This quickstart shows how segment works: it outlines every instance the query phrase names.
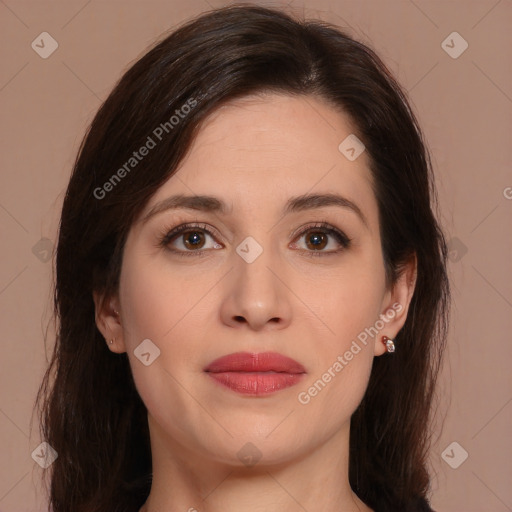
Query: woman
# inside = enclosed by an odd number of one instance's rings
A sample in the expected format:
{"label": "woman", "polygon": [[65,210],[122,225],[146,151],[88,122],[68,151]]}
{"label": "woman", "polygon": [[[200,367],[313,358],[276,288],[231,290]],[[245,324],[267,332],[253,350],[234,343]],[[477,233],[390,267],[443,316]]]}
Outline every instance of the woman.
{"label": "woman", "polygon": [[51,506],[55,512],[195,510],[428,511],[429,476],[426,467],[432,399],[446,335],[449,299],[445,239],[433,213],[436,197],[429,157],[420,130],[403,93],[378,57],[368,48],[326,23],[298,21],[280,11],[245,5],[214,10],[186,24],[161,41],[127,71],[98,112],[80,148],[63,206],[56,262],[55,308],[59,326],[54,354],[37,398],[42,401],[41,435],[59,455],[49,468]]}

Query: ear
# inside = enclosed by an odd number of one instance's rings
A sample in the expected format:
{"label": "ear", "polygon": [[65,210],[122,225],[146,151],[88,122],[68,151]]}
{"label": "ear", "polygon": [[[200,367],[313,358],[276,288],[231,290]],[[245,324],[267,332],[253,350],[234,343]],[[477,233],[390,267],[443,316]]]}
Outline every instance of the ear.
{"label": "ear", "polygon": [[[108,297],[97,292],[93,292],[93,298],[95,305],[95,319],[97,327],[104,337],[108,347],[112,351],[118,353],[126,352],[124,343],[119,300],[117,296]],[[113,340],[112,344],[109,342]]]}
{"label": "ear", "polygon": [[380,317],[384,323],[384,327],[377,335],[374,350],[374,354],[378,357],[387,351],[385,344],[381,341],[384,335],[393,340],[405,323],[415,288],[417,276],[417,258],[415,252],[407,262],[403,268],[396,282],[391,289],[386,292],[383,301],[383,305]]}

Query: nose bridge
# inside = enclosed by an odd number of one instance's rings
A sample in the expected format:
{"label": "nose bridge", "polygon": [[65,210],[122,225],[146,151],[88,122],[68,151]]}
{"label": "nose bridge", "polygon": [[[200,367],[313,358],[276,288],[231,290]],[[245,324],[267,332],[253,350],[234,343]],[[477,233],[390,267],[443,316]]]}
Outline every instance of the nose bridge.
{"label": "nose bridge", "polygon": [[283,267],[279,261],[279,252],[272,247],[271,240],[271,234],[263,230],[255,237],[249,236],[242,240],[235,249],[230,288],[223,309],[224,322],[233,323],[247,322],[252,328],[258,329],[269,323],[283,325],[289,321],[289,305],[283,285],[278,277]]}
{"label": "nose bridge", "polygon": [[278,266],[277,259],[271,246],[270,239],[270,233],[257,235],[260,242],[252,236],[246,237],[236,248],[236,253],[239,258],[235,258],[235,277],[237,281],[236,289],[239,294],[246,292],[248,296],[247,300],[264,304],[268,307],[275,298],[277,292],[274,273],[270,272],[269,267]]}

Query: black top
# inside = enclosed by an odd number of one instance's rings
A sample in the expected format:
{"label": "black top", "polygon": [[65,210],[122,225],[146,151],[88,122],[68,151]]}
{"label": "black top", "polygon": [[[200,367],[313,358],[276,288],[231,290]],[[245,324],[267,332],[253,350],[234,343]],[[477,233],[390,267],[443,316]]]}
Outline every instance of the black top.
{"label": "black top", "polygon": [[435,512],[430,506],[428,502],[423,498],[419,498],[416,503],[411,506],[407,508],[401,508],[399,509],[386,503],[382,503],[373,508],[374,512]]}

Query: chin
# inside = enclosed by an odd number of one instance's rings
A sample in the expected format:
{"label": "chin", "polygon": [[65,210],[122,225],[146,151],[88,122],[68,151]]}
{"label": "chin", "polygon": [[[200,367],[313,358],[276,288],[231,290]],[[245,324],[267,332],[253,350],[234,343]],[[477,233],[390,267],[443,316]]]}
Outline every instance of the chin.
{"label": "chin", "polygon": [[[296,433],[285,429],[278,431],[255,429],[253,425],[252,430],[248,428],[230,429],[234,437],[224,436],[216,446],[212,446],[212,439],[208,440],[207,450],[211,455],[212,459],[217,460],[229,466],[244,468],[267,468],[285,465],[298,458],[314,448],[313,440],[309,441]],[[276,424],[271,428],[275,429]]]}

